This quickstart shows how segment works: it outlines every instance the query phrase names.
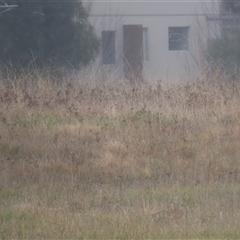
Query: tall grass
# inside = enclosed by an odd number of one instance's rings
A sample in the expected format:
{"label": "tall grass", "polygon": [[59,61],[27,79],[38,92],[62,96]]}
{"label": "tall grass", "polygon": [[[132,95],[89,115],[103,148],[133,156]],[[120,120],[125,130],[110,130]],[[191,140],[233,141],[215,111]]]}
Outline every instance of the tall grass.
{"label": "tall grass", "polygon": [[229,238],[236,239],[240,238],[240,124],[240,85],[232,81],[215,79],[207,81],[199,81],[187,84],[167,86],[163,84],[131,86],[124,82],[111,84],[102,82],[92,85],[80,78],[75,77],[62,82],[55,81],[50,76],[38,74],[34,76],[26,73],[14,80],[0,83],[0,239],[66,239],[73,238],[82,239],[86,238],[97,239],[151,239],[155,238],[174,239],[190,239]]}

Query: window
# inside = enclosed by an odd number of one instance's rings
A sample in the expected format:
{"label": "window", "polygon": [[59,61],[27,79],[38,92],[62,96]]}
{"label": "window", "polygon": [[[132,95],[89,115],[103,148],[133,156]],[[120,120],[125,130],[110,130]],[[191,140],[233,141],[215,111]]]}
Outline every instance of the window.
{"label": "window", "polygon": [[105,64],[114,64],[116,60],[115,42],[115,31],[102,31],[102,63]]}
{"label": "window", "polygon": [[189,27],[169,27],[169,50],[171,51],[184,50],[188,50],[188,35]]}
{"label": "window", "polygon": [[148,44],[148,30],[147,28],[143,28],[143,59],[144,61],[148,61],[149,59]]}

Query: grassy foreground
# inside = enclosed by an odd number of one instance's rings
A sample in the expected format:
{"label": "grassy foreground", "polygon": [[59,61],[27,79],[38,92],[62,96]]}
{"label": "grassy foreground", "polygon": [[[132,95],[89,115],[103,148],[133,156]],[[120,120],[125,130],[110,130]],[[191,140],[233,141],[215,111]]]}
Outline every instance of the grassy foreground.
{"label": "grassy foreground", "polygon": [[164,86],[160,84],[153,86],[129,86],[123,83],[113,86],[106,84],[91,86],[72,79],[67,83],[55,84],[40,77],[25,84],[22,80],[7,85],[0,81],[0,239],[131,239],[211,239],[215,238],[240,239],[240,85],[233,82],[221,81],[199,82],[182,86]]}

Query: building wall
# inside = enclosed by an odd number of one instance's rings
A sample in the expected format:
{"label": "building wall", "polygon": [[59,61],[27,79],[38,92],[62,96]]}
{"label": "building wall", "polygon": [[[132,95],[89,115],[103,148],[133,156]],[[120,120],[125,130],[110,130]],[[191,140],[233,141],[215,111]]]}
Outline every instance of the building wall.
{"label": "building wall", "polygon": [[[91,5],[90,10],[90,21],[95,27],[97,35],[101,36],[101,31],[116,31],[116,64],[104,66],[102,66],[104,70],[111,72],[116,76],[122,76],[123,72],[123,25],[139,24],[148,29],[148,61],[144,61],[144,71],[145,79],[152,80],[160,79],[163,81],[170,81],[187,80],[195,75],[203,63],[203,59],[201,54],[207,39],[213,30],[209,31],[206,15],[212,14],[218,11],[218,4],[207,1],[187,1],[175,0],[174,2],[160,1],[150,1],[140,2],[135,0],[130,2],[111,0],[111,2],[99,1],[95,0],[90,3],[85,2],[86,5]],[[188,50],[173,51],[169,51],[168,27],[189,27],[189,46]],[[101,57],[99,57],[98,66],[101,66]]]}

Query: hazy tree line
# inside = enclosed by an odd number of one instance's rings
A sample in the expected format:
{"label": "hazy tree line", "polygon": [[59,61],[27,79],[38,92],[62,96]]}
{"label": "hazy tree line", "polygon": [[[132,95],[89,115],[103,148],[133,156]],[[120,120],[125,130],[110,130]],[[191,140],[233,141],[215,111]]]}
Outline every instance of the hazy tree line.
{"label": "hazy tree line", "polygon": [[77,68],[81,66],[86,65],[95,58],[99,50],[99,40],[95,34],[93,28],[88,21],[88,13],[84,8],[82,2],[77,0],[66,1],[60,0],[33,0],[29,1],[23,0],[7,0],[4,2],[10,5],[15,4],[19,6],[0,15],[0,61],[2,64],[14,66],[22,68],[33,62],[37,66],[42,67],[46,65],[56,67],[67,66]]}
{"label": "hazy tree line", "polygon": [[228,0],[222,0],[221,5],[222,3],[223,14],[223,19],[227,19],[224,15],[226,14],[232,16],[232,20],[229,18],[232,23],[232,28],[228,29],[226,32],[223,27],[222,34],[217,39],[213,39],[209,40],[208,48],[208,52],[209,60],[212,66],[212,70],[220,70],[234,77],[240,77],[240,0],[234,0],[236,1]]}
{"label": "hazy tree line", "polygon": [[240,11],[240,1],[238,0],[222,0],[223,7],[227,10],[232,12],[233,13],[238,13],[239,15]]}

